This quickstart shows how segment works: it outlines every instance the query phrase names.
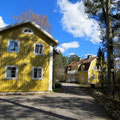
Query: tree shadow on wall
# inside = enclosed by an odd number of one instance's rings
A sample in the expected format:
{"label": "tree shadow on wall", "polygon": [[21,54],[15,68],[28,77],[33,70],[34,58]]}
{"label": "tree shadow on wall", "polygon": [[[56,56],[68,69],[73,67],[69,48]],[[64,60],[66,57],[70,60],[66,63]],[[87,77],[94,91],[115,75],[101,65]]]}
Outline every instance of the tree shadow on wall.
{"label": "tree shadow on wall", "polygon": [[[48,76],[47,71],[49,67],[49,50],[44,50],[46,51],[44,55],[43,56],[35,55],[34,54],[34,44],[35,42],[39,42],[37,37],[33,35],[28,35],[20,36],[22,35],[18,32],[17,31],[15,35],[12,31],[10,35],[9,33],[9,37],[6,33],[4,36],[4,40],[2,42],[1,40],[0,53],[0,72],[1,80],[0,78],[1,88],[0,86],[1,90],[0,91],[20,91],[30,91],[34,90],[34,89],[37,85],[39,82],[39,86],[38,88],[39,90],[42,86],[42,80],[41,82],[38,80],[32,80],[32,68],[33,66],[37,67],[43,67],[44,71],[45,71],[43,75],[44,78]],[[18,79],[16,80],[11,80],[5,79],[5,66],[7,66],[8,65],[14,65],[18,66]],[[20,45],[19,52],[17,53],[12,53],[7,51],[7,44],[8,40],[7,39],[19,40],[20,41]],[[47,80],[44,84],[48,84]]]}

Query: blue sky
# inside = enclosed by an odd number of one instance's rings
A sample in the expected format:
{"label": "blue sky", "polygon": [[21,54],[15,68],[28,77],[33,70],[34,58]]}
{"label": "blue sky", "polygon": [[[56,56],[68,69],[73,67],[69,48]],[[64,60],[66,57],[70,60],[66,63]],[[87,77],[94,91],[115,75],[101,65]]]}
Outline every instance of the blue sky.
{"label": "blue sky", "polygon": [[52,27],[52,36],[60,42],[59,46],[58,44],[58,49],[64,54],[62,55],[68,56],[71,54],[76,54],[81,57],[85,57],[85,55],[90,54],[96,55],[97,53],[97,51],[100,45],[99,42],[100,41],[98,36],[100,35],[98,28],[99,28],[97,22],[92,19],[88,19],[88,15],[84,13],[84,7],[82,3],[80,1],[76,3],[71,3],[67,0],[19,0],[1,0],[0,15],[0,27],[2,27],[6,24],[8,25],[13,23],[13,21],[12,16],[16,15],[20,15],[21,12],[31,9],[32,10],[36,13],[38,14],[47,15],[49,20],[49,22]]}

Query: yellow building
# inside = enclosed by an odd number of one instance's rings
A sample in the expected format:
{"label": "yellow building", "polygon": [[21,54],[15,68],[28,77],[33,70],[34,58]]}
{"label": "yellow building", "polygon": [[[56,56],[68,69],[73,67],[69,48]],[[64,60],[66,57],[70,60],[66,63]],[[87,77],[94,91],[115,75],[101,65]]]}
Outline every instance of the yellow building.
{"label": "yellow building", "polygon": [[58,43],[58,41],[56,40],[48,33],[35,23],[30,21],[25,21],[27,22],[23,22],[5,27],[1,29],[0,30],[0,92],[35,92],[48,91],[52,91],[53,77],[53,66],[54,52],[54,48]]}
{"label": "yellow building", "polygon": [[66,69],[66,81],[69,82],[77,82],[85,84],[95,84],[99,82],[99,71],[97,70],[96,63],[96,57],[92,57],[91,55],[87,55],[89,56],[85,59],[83,59],[79,61],[75,61],[68,65]]}
{"label": "yellow building", "polygon": [[65,75],[66,73],[65,77],[67,78],[65,78],[66,82],[78,82],[78,76],[79,72],[78,74],[79,65],[81,64],[81,60],[79,61],[74,61],[71,63],[67,65],[66,71]]}

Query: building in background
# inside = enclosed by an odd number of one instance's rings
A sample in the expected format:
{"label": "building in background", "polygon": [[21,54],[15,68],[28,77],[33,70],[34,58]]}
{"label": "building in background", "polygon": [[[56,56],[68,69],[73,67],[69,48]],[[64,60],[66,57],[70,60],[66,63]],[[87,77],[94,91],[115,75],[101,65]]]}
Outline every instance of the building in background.
{"label": "building in background", "polygon": [[85,84],[95,84],[99,82],[99,71],[97,70],[96,63],[96,58],[98,57],[93,57],[90,55],[88,55],[86,59],[82,59],[78,61],[75,61],[69,64],[66,69],[66,81],[69,82],[77,82]]}

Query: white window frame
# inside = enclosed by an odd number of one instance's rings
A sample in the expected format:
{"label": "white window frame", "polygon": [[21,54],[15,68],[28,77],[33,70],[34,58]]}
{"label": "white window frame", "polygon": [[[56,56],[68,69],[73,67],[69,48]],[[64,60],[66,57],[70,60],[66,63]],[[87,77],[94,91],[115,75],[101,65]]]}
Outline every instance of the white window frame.
{"label": "white window frame", "polygon": [[85,67],[85,65],[81,65],[81,71],[84,71]]}
{"label": "white window frame", "polygon": [[[7,50],[8,52],[17,53],[19,52],[20,45],[20,41],[19,40],[15,40],[9,39],[8,42]],[[18,42],[18,51],[9,51],[9,46],[11,41],[15,41]]]}
{"label": "white window frame", "polygon": [[[14,80],[18,78],[18,66],[8,65],[5,67],[5,79],[14,79]],[[16,77],[7,77],[7,68],[10,67],[16,67]]]}
{"label": "white window frame", "polygon": [[[27,34],[33,34],[33,31],[32,29],[28,28],[24,28],[22,32],[22,33]],[[25,32],[25,29],[28,29],[32,31],[32,32]]]}
{"label": "white window frame", "polygon": [[[42,80],[43,78],[43,67],[33,67],[32,70],[32,79],[35,80]],[[41,78],[34,78],[34,69],[36,68],[40,68],[41,70]]]}
{"label": "white window frame", "polygon": [[[34,43],[34,54],[37,55],[44,55],[44,44],[38,43]],[[35,53],[35,48],[37,44],[39,45],[43,45],[43,49],[41,54],[39,53]]]}

